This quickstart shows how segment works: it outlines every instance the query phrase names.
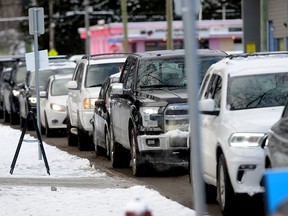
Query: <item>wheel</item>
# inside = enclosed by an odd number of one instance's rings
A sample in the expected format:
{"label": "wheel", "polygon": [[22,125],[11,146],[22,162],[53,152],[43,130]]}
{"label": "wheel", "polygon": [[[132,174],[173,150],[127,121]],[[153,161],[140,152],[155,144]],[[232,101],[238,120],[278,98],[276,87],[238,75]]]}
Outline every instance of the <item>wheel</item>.
{"label": "wheel", "polygon": [[143,162],[142,162],[138,147],[137,139],[135,129],[132,129],[130,132],[131,151],[132,168],[133,174],[135,176],[142,176],[144,173],[143,166]]}
{"label": "wheel", "polygon": [[105,141],[106,151],[106,155],[109,160],[111,159],[110,156],[110,141],[111,143],[110,138],[111,138],[110,133],[110,131],[107,127],[105,134]]}
{"label": "wheel", "polygon": [[68,146],[77,146],[78,142],[77,137],[75,134],[71,133],[71,128],[72,128],[69,117],[67,115],[67,138]]}
{"label": "wheel", "polygon": [[54,134],[52,129],[50,129],[48,123],[46,113],[45,116],[45,131],[46,137],[52,137]]}
{"label": "wheel", "polygon": [[115,142],[113,132],[111,126],[110,128],[110,149],[109,147],[110,153],[110,157],[111,163],[113,168],[125,168],[129,167],[130,163],[130,157],[128,153],[129,153],[126,149],[122,149],[124,148],[119,144]]}
{"label": "wheel", "polygon": [[10,122],[10,114],[6,111],[8,110],[4,110],[4,114],[3,112],[4,116],[4,122],[6,123]]}
{"label": "wheel", "polygon": [[236,198],[230,180],[228,173],[228,171],[226,161],[224,155],[221,155],[218,162],[217,177],[217,199],[219,204],[221,208],[222,214],[224,216],[229,215],[233,215],[232,211],[234,207]]}
{"label": "wheel", "polygon": [[78,136],[78,140],[77,138],[78,143],[78,147],[80,151],[84,151],[89,150],[90,141],[89,138],[88,134],[80,129],[81,128],[77,128]]}
{"label": "wheel", "polygon": [[19,121],[20,119],[18,114],[11,111],[10,119],[10,123],[11,125],[15,125],[19,124]]}

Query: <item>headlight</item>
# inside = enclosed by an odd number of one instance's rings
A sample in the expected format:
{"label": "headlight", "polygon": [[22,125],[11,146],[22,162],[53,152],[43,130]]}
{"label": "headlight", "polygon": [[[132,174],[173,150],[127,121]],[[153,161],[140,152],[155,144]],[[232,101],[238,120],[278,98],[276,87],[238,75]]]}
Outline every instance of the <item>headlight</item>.
{"label": "headlight", "polygon": [[262,140],[265,134],[263,133],[233,133],[229,139],[229,145],[232,147],[256,147],[260,146]]}
{"label": "headlight", "polygon": [[56,104],[51,103],[53,104],[50,104],[50,108],[55,111],[61,112],[65,112],[66,109],[65,106]]}
{"label": "headlight", "polygon": [[37,102],[37,98],[35,97],[29,97],[28,99],[31,104],[36,104]]}
{"label": "headlight", "polygon": [[20,91],[16,90],[13,90],[12,92],[15,97],[17,97],[19,95]]}
{"label": "headlight", "polygon": [[158,121],[152,120],[151,120],[150,116],[153,114],[157,114],[159,109],[159,107],[141,107],[140,109],[140,113],[142,117],[142,123],[144,127],[157,127],[158,125]]}
{"label": "headlight", "polygon": [[95,107],[95,100],[96,102],[97,98],[87,98],[85,99],[84,99],[83,103],[84,109],[94,109]]}

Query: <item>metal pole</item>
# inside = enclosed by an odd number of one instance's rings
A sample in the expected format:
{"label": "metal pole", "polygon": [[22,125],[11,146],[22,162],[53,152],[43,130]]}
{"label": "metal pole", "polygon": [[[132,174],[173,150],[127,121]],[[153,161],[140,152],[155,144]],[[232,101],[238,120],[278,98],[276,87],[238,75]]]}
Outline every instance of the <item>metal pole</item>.
{"label": "metal pole", "polygon": [[128,52],[128,37],[127,22],[128,22],[127,19],[127,0],[121,0],[121,10],[123,26],[123,44],[124,52]]}
{"label": "metal pole", "polygon": [[196,0],[183,0],[184,5],[183,9],[184,27],[185,60],[185,69],[187,74],[188,84],[187,88],[188,94],[189,113],[190,125],[190,158],[191,156],[190,162],[192,165],[190,164],[190,173],[192,177],[192,198],[194,195],[194,204],[197,216],[204,216],[206,211],[204,203],[205,197],[204,184],[202,176],[202,169],[201,150],[200,148],[201,144],[199,124],[199,117],[198,96],[199,88],[198,84],[199,76],[199,71],[197,50],[198,46],[197,40],[195,19],[196,15]]}
{"label": "metal pole", "polygon": [[[34,28],[34,48],[35,66],[35,80],[36,92],[36,96],[37,104],[36,102],[37,110],[37,123],[40,134],[41,134],[41,130],[40,111],[40,105],[39,86],[39,60],[38,41],[38,33],[39,35],[38,22],[37,15],[38,11],[37,8],[34,8],[33,18]],[[40,146],[38,144],[38,159],[41,160],[42,158]]]}
{"label": "metal pole", "polygon": [[173,38],[172,34],[173,30],[173,4],[172,0],[166,0],[166,14],[167,30],[167,49],[173,49]]}
{"label": "metal pole", "polygon": [[85,49],[87,50],[85,50],[87,55],[90,55],[90,23],[89,16],[90,18],[89,11],[89,0],[85,0],[84,2],[85,8],[85,23],[86,35],[85,46],[86,44]]}
{"label": "metal pole", "polygon": [[55,45],[54,32],[55,23],[53,21],[53,17],[52,19],[53,13],[53,0],[49,0],[49,49],[52,50],[50,49],[55,49]]}

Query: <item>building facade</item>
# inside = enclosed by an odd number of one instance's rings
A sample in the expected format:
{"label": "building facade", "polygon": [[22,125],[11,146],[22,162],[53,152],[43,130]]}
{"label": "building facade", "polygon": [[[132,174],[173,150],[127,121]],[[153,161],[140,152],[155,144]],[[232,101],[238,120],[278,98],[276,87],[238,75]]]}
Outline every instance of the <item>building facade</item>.
{"label": "building facade", "polygon": [[[198,30],[197,36],[199,43],[199,47],[202,48],[219,49],[224,51],[239,52],[243,51],[242,39],[243,35],[242,28],[243,24],[241,19],[235,20],[205,20],[197,21],[196,25]],[[155,50],[166,49],[166,41],[167,23],[164,21],[159,21],[157,22],[136,22],[127,24],[128,34],[129,52],[141,52]],[[123,23],[99,24],[89,28],[90,32],[90,54],[96,54],[108,52],[123,52],[123,48],[122,44],[123,40]],[[173,21],[173,31],[172,35],[173,39],[174,49],[184,48],[184,42],[183,21]],[[79,31],[81,39],[86,39],[86,28],[80,28]]]}

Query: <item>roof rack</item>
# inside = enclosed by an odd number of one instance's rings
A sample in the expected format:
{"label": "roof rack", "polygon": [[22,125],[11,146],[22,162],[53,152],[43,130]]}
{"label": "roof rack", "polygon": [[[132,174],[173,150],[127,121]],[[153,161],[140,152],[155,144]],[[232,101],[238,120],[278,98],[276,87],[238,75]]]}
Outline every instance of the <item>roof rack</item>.
{"label": "roof rack", "polygon": [[261,56],[276,55],[288,55],[288,52],[286,51],[275,51],[271,52],[260,52],[250,53],[234,54],[228,55],[227,58],[231,59],[240,57],[245,58],[251,57],[254,56]]}
{"label": "roof rack", "polygon": [[81,58],[83,59],[87,59],[89,60],[93,58],[94,57],[103,57],[108,56],[106,57],[111,56],[125,55],[129,55],[133,53],[117,52],[119,53],[105,53],[99,54],[89,55],[85,55]]}

